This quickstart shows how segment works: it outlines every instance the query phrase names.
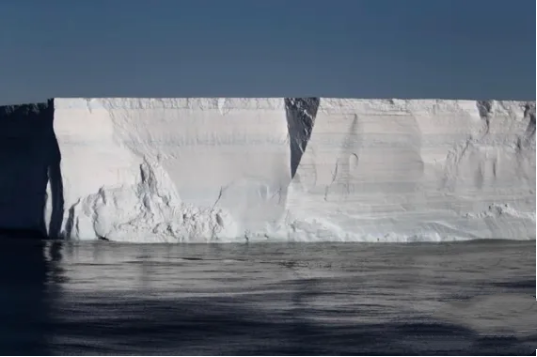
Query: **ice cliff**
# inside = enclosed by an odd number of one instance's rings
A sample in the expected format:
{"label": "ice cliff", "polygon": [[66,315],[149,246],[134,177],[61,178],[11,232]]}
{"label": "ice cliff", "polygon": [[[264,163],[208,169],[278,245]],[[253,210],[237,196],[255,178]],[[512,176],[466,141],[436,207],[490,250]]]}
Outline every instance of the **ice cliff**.
{"label": "ice cliff", "polygon": [[0,233],[31,235],[46,235],[48,230],[52,236],[59,236],[63,214],[63,192],[60,168],[60,153],[53,129],[53,100],[46,103],[10,106],[0,107]]}
{"label": "ice cliff", "polygon": [[0,230],[31,230],[55,237],[141,242],[320,241],[444,241],[488,238],[535,239],[535,103],[503,101],[407,100],[368,100],[317,98],[291,98],[65,99],[59,98],[42,105],[0,107]]}

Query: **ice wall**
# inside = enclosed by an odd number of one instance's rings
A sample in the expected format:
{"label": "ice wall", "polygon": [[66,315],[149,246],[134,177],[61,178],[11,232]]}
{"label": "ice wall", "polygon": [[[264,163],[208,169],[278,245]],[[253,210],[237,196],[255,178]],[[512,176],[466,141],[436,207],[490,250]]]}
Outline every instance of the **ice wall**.
{"label": "ice wall", "polygon": [[[392,100],[365,100],[318,98],[293,98],[71,99],[54,99],[54,115],[43,122],[53,123],[54,130],[42,131],[58,142],[61,154],[61,165],[57,165],[59,153],[48,161],[48,172],[40,182],[49,182],[45,220],[51,233],[74,239],[102,239],[136,242],[320,241],[432,241],[486,238],[535,239],[535,104],[502,101]],[[16,218],[0,220],[0,226],[30,226],[29,213],[21,209]],[[35,204],[32,217],[43,216],[42,207]],[[2,170],[16,162],[2,159]],[[2,212],[11,204],[0,203]],[[12,151],[26,150],[12,146]]]}
{"label": "ice wall", "polygon": [[58,236],[63,215],[63,199],[61,173],[59,165],[61,158],[57,142],[53,130],[53,101],[47,103],[33,104],[0,107],[0,233],[11,235],[20,233],[24,236],[42,237],[47,235]]}
{"label": "ice wall", "polygon": [[292,237],[308,240],[429,241],[490,238],[535,239],[535,108],[534,103],[503,102],[392,100],[380,101],[323,99],[316,118],[313,131],[295,177],[290,186],[286,207],[293,217],[278,231],[291,232]]}
{"label": "ice wall", "polygon": [[244,240],[245,232],[264,230],[267,224],[278,222],[285,211],[287,187],[290,181],[288,132],[283,100],[277,99],[78,99],[56,99],[55,104],[55,131],[62,148],[62,163],[66,213],[63,232],[67,237],[85,239],[102,238],[125,241],[217,241]]}

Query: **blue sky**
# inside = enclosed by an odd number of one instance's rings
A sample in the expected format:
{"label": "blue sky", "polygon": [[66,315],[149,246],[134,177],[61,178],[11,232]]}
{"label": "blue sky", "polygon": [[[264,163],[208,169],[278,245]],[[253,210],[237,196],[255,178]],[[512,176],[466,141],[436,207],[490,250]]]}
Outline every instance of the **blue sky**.
{"label": "blue sky", "polygon": [[1,0],[0,5],[0,104],[26,102],[61,96],[103,97],[112,96],[170,97],[175,96],[314,96],[385,98],[535,99],[535,0],[269,0]]}

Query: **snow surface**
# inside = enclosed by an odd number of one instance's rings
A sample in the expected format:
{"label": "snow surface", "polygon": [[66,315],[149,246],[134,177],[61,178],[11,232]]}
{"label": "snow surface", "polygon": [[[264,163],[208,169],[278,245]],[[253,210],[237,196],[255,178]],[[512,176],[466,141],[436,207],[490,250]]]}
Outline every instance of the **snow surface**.
{"label": "snow surface", "polygon": [[[369,100],[317,98],[284,98],[70,99],[54,99],[53,130],[61,156],[59,168],[51,161],[46,199],[45,220],[49,235],[58,235],[73,239],[104,239],[133,242],[229,242],[290,240],[295,241],[367,241],[378,242],[443,241],[498,238],[507,239],[535,239],[535,103],[505,101],[405,100]],[[5,219],[0,221],[0,227],[11,224]],[[0,204],[2,212],[10,206]]]}

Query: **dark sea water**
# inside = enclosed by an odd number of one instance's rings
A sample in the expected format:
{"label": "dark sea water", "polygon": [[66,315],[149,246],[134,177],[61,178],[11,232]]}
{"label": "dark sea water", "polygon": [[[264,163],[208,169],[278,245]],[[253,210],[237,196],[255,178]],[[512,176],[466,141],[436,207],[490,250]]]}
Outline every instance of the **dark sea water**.
{"label": "dark sea water", "polygon": [[134,245],[105,242],[85,243],[45,242],[21,239],[4,239],[0,244],[0,354],[60,354],[197,354],[238,355],[251,354],[368,355],[405,354],[424,355],[533,355],[537,346],[537,305],[535,299],[535,242],[486,241],[451,244],[280,244],[226,245]]}

